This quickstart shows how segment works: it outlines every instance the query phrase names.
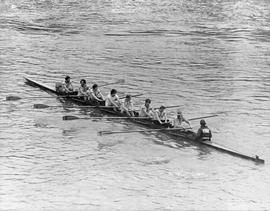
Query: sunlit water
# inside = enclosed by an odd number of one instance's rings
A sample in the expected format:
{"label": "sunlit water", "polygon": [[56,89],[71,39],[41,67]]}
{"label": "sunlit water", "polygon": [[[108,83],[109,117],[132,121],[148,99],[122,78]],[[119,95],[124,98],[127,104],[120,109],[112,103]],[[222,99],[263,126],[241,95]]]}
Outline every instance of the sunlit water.
{"label": "sunlit water", "polygon": [[[266,0],[195,1],[181,0],[150,1],[142,0],[80,1],[66,0],[44,1],[0,0],[0,85],[1,91],[0,112],[1,168],[0,209],[31,210],[185,210],[189,209],[212,210],[221,209],[264,210],[270,208],[269,189],[270,167],[270,68],[270,2]],[[56,81],[62,81],[66,74],[70,75],[75,83],[84,77],[91,85],[95,82],[102,84],[125,78],[125,83],[103,88],[104,95],[113,87],[124,93],[145,93],[141,97],[134,99],[136,106],[140,105],[146,97],[150,97],[154,106],[167,105],[180,105],[187,119],[223,112],[217,117],[206,120],[213,133],[213,141],[250,155],[258,155],[267,161],[265,165],[260,165],[222,153],[183,142],[178,142],[163,134],[149,133],[120,134],[108,136],[97,136],[99,130],[144,129],[124,120],[85,120],[63,121],[61,116],[72,115],[80,117],[97,114],[95,110],[64,109],[56,98],[48,98],[47,93],[24,84],[24,75],[53,87]],[[59,107],[45,109],[33,109],[35,102]],[[17,101],[5,101],[7,95],[15,95],[24,98]],[[199,123],[195,121],[191,123],[196,131]],[[171,116],[176,110],[168,110]]]}

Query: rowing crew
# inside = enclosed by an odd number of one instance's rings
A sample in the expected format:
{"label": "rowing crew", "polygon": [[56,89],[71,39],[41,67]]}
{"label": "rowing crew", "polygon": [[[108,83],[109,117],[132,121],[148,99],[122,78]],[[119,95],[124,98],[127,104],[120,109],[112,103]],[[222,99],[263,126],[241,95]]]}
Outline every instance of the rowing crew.
{"label": "rowing crew", "polygon": [[69,76],[66,76],[65,79],[66,80],[62,83],[56,83],[56,91],[59,92],[66,94],[76,94],[81,97],[82,97],[86,100],[91,100],[99,102],[104,101],[105,99],[99,89],[97,84],[94,84],[90,89],[88,85],[87,87],[86,81],[85,79],[81,79],[80,82],[80,86],[78,89],[78,91],[75,91],[75,90]]}
{"label": "rowing crew", "polygon": [[[154,120],[153,123],[163,125],[168,128],[190,129],[192,128],[190,122],[186,119],[184,117],[181,110],[179,109],[177,110],[177,114],[175,118],[171,121],[168,119],[164,106],[159,107],[161,108],[156,109],[152,109],[151,105],[151,101],[150,99],[146,99],[144,104],[141,107],[139,113],[139,117],[145,117]],[[120,110],[123,114],[124,111],[128,116],[134,116],[133,104],[131,100],[131,96],[127,95],[123,103],[120,102],[115,90],[113,89],[111,92],[110,96],[106,99],[106,106],[112,106],[116,109]],[[205,141],[210,141],[212,136],[211,131],[206,125],[206,124],[205,120],[201,120],[200,123],[201,126],[198,131],[196,136],[196,140]]]}
{"label": "rowing crew", "polygon": [[[125,99],[121,102],[117,94],[117,90],[112,89],[106,98],[104,97],[99,89],[97,84],[94,84],[91,89],[87,86],[85,78],[80,81],[80,86],[77,94],[82,97],[86,100],[90,100],[98,102],[102,102],[105,101],[105,106],[112,107],[116,110],[118,110],[122,113],[126,113],[129,116],[135,116],[134,107],[131,99],[131,95],[126,95]],[[165,111],[165,107],[163,105],[158,109],[152,109],[151,104],[151,100],[146,98],[144,105],[141,106],[139,113],[139,117],[148,117],[149,119],[153,119],[155,124],[160,124],[166,127],[177,128],[187,128],[186,125],[187,124],[189,128],[192,128],[190,122],[185,119],[180,109],[177,110],[177,114],[175,118],[171,121],[169,120]],[[206,125],[206,121],[202,120],[200,122],[201,127],[199,129],[197,133],[196,140],[204,140],[202,141],[211,140],[212,135],[211,131]],[[66,76],[63,84],[56,83],[56,91],[61,92],[68,94],[76,93],[74,89],[71,81],[69,76]]]}
{"label": "rowing crew", "polygon": [[77,93],[73,87],[72,83],[69,76],[66,76],[64,82],[62,83],[56,83],[56,91],[66,94],[72,94],[76,93],[78,96],[83,97],[84,100],[90,100],[94,102],[104,102],[105,100],[105,106],[112,107],[119,110],[123,113],[125,112],[127,115],[131,116],[135,116],[133,104],[131,100],[131,96],[130,95],[126,95],[125,99],[121,102],[117,94],[117,90],[113,89],[110,92],[106,98],[103,96],[97,84],[94,84],[91,89],[87,84],[85,79],[81,79],[80,82],[80,88],[79,86]]}
{"label": "rowing crew", "polygon": [[[168,127],[172,128],[187,129],[192,128],[190,123],[183,115],[181,110],[179,109],[177,110],[177,114],[175,118],[171,121],[168,119],[164,106],[160,106],[160,108],[156,109],[152,109],[151,105],[151,101],[150,99],[146,99],[144,104],[141,107],[139,112],[139,116],[141,117],[145,117],[151,119],[153,119],[155,124],[159,124],[163,125],[168,128]],[[128,116],[134,116],[133,104],[131,100],[131,96],[127,95],[123,103],[120,102],[116,90],[112,89],[110,94],[106,99],[106,106],[112,106],[116,109],[120,110],[123,114],[124,111]],[[206,124],[205,120],[201,120],[200,123],[201,126],[198,131],[196,136],[196,140],[206,141],[210,141],[212,136],[211,131],[206,125]]]}
{"label": "rowing crew", "polygon": [[186,123],[191,129],[191,125],[189,121],[185,119],[180,109],[177,110],[177,114],[175,118],[171,121],[168,118],[164,106],[160,106],[160,108],[156,109],[152,109],[151,105],[151,101],[150,99],[146,99],[145,102],[145,104],[141,106],[139,114],[139,116],[143,117],[147,117],[153,119],[156,124],[162,124],[168,127],[179,128],[186,128]]}

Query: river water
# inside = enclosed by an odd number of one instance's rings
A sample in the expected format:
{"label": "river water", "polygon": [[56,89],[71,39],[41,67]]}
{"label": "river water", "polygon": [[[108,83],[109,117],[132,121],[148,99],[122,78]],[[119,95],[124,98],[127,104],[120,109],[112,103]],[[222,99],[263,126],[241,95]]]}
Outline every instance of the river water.
{"label": "river water", "polygon": [[[9,210],[215,210],[270,210],[270,166],[270,13],[270,0],[128,0],[54,0],[0,0],[0,142],[1,146],[0,209]],[[145,93],[134,100],[137,107],[149,96],[154,106],[179,105],[187,119],[223,112],[218,117],[206,119],[213,133],[213,141],[250,155],[259,155],[266,161],[265,166],[202,147],[180,142],[160,133],[133,133],[97,136],[99,130],[131,130],[144,128],[123,120],[85,120],[63,121],[61,116],[72,115],[80,117],[98,114],[95,110],[64,109],[61,102],[38,89],[25,85],[23,77],[29,77],[53,87],[55,82],[60,81],[68,74],[77,86],[80,78],[85,78],[91,84],[95,83],[104,84],[125,78],[125,83],[102,88],[105,95],[113,87],[124,93]],[[35,102],[58,107],[44,109],[33,109]],[[9,94],[24,98],[16,101],[4,100]],[[193,129],[198,130],[198,121],[192,121]],[[171,109],[167,112],[172,116],[176,110]]]}

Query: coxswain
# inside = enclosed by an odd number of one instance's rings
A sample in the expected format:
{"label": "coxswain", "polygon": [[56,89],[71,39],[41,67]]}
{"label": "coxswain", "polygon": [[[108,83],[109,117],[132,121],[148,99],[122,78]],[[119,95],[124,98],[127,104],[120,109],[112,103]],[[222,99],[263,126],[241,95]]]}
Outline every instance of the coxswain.
{"label": "coxswain", "polygon": [[70,79],[70,76],[66,76],[65,79],[65,80],[62,86],[63,92],[68,93],[72,93],[74,90],[72,83]]}
{"label": "coxswain", "polygon": [[112,106],[116,109],[120,109],[121,103],[117,94],[117,90],[114,89],[113,88],[106,98],[105,102],[105,106]]}
{"label": "coxswain", "polygon": [[195,140],[200,141],[211,141],[212,135],[211,131],[206,125],[206,124],[205,120],[201,119],[203,120],[200,120],[200,127],[197,132]]}
{"label": "coxswain", "polygon": [[90,90],[89,95],[91,100],[99,102],[101,102],[105,100],[100,90],[99,89],[97,84],[94,84]]}
{"label": "coxswain", "polygon": [[81,79],[80,82],[81,86],[79,87],[78,94],[79,96],[84,97],[85,100],[87,100],[89,95],[89,88],[86,84],[86,80],[85,79]]}
{"label": "coxswain", "polygon": [[172,124],[174,128],[185,128],[184,122],[185,124],[186,122],[189,126],[190,128],[191,126],[191,125],[189,121],[185,119],[183,115],[181,110],[179,108],[177,111],[177,115],[175,119],[173,120],[173,124]]}
{"label": "coxswain", "polygon": [[141,108],[139,114],[140,117],[146,117],[153,118],[154,115],[152,109],[151,105],[151,101],[150,99],[146,99],[145,102],[145,104],[141,106]]}
{"label": "coxswain", "polygon": [[134,108],[133,103],[131,99],[131,95],[126,95],[126,96],[121,105],[121,113],[125,113],[129,116],[135,116],[134,112]]}

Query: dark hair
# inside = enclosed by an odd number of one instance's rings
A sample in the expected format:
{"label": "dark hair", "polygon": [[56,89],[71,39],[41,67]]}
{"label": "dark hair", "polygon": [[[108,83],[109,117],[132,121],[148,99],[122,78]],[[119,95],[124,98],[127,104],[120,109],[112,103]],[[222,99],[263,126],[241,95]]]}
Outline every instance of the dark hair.
{"label": "dark hair", "polygon": [[96,85],[95,83],[92,87],[92,89],[94,89],[98,87],[97,83]]}
{"label": "dark hair", "polygon": [[200,120],[200,124],[203,126],[207,125],[206,124],[205,120],[201,119],[203,120]]}
{"label": "dark hair", "polygon": [[117,92],[117,90],[113,89],[111,91],[111,95],[114,94],[118,93]]}
{"label": "dark hair", "polygon": [[125,98],[130,99],[131,99],[131,95],[128,94],[128,96],[127,94]]}
{"label": "dark hair", "polygon": [[165,107],[164,106],[160,106],[160,109],[165,109]]}
{"label": "dark hair", "polygon": [[65,78],[65,80],[70,79],[70,76],[67,75]]}
{"label": "dark hair", "polygon": [[150,99],[146,99],[145,102],[145,103],[149,102],[147,103],[151,103],[151,100]]}
{"label": "dark hair", "polygon": [[81,84],[82,82],[86,83],[86,80],[85,79],[81,79],[80,82]]}

